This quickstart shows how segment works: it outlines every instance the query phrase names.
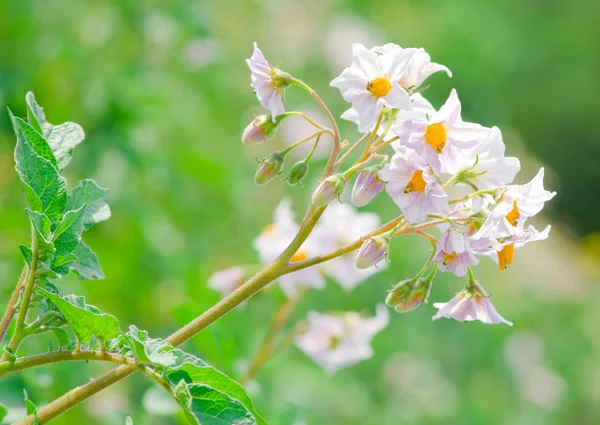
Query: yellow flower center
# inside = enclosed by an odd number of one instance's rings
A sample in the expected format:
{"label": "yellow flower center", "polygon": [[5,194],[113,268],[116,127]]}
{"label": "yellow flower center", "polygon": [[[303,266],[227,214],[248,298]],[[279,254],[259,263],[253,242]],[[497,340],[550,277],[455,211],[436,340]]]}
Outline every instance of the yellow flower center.
{"label": "yellow flower center", "polygon": [[294,262],[302,261],[308,258],[308,255],[306,251],[304,250],[299,250],[291,259],[292,264]]}
{"label": "yellow flower center", "polygon": [[499,267],[501,270],[505,270],[507,265],[511,265],[514,257],[514,244],[510,244],[505,246],[502,250],[498,251],[497,252],[499,263]]}
{"label": "yellow flower center", "polygon": [[276,229],[276,225],[273,223],[271,223],[266,226],[263,231],[266,234],[272,234],[274,233]]}
{"label": "yellow flower center", "polygon": [[442,123],[435,123],[428,126],[426,130],[425,137],[427,143],[439,154],[441,153],[446,144],[446,131]]}
{"label": "yellow flower center", "polygon": [[457,258],[457,254],[454,252],[451,254],[449,254],[445,252],[443,252],[443,264],[446,265],[452,262]]}
{"label": "yellow flower center", "polygon": [[368,82],[366,86],[366,90],[370,92],[377,98],[380,98],[386,95],[391,89],[391,85],[389,81],[385,78],[377,78]]}
{"label": "yellow flower center", "polygon": [[407,194],[413,192],[424,192],[426,185],[427,184],[423,178],[423,170],[417,170],[412,176],[410,180],[404,189],[404,193]]}
{"label": "yellow flower center", "polygon": [[508,221],[512,226],[516,227],[518,223],[518,219],[520,218],[520,212],[517,205],[516,199],[513,203],[513,209],[505,216]]}

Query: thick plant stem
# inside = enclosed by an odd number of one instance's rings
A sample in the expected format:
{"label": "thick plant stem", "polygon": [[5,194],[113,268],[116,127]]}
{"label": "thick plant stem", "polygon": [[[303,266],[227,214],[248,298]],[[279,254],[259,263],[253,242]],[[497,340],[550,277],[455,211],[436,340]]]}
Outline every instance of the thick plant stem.
{"label": "thick plant stem", "polygon": [[59,351],[40,354],[26,357],[15,360],[14,362],[8,361],[0,363],[0,377],[15,372],[52,363],[67,361],[105,361],[114,363],[135,365],[134,359],[110,353],[102,353],[98,351]]}
{"label": "thick plant stem", "polygon": [[8,305],[0,322],[0,345],[2,343],[15,314],[20,292],[23,288],[24,282],[27,275],[28,267],[27,265],[24,265],[23,269],[19,278],[16,286],[9,301]]}
{"label": "thick plant stem", "polygon": [[[164,340],[175,346],[180,345],[220,318],[281,275],[284,268],[309,235],[325,209],[323,206],[314,210],[294,239],[282,254],[272,263],[231,294],[191,322]],[[46,423],[81,402],[111,385],[132,374],[137,370],[133,366],[121,365],[98,378],[86,384],[71,391],[42,408],[38,409],[37,416],[41,424]],[[32,414],[13,425],[32,425],[35,419]]]}

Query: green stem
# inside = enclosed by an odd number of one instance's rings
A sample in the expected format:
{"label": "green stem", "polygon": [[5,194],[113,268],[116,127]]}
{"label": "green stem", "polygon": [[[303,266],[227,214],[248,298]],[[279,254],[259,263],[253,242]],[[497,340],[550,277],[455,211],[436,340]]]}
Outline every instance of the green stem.
{"label": "green stem", "polygon": [[[23,331],[25,326],[25,322],[28,314],[30,301],[32,296],[36,278],[35,274],[37,270],[39,258],[37,233],[32,223],[31,227],[32,233],[32,255],[31,265],[28,270],[27,279],[25,284],[24,293],[13,335],[8,344],[8,348],[10,348],[15,355],[24,337]],[[0,361],[4,361],[8,360],[8,354],[4,353],[0,359]]]}
{"label": "green stem", "polygon": [[28,269],[27,263],[25,264],[22,271],[15,288],[10,299],[7,307],[0,322],[0,344],[2,343],[16,312],[17,305],[20,293],[23,288],[24,282],[27,275]]}
{"label": "green stem", "polygon": [[0,377],[11,373],[27,369],[52,363],[67,361],[105,361],[114,363],[135,365],[134,359],[114,354],[97,352],[98,351],[59,351],[40,354],[26,357],[18,359],[13,362],[7,361],[0,363]]}

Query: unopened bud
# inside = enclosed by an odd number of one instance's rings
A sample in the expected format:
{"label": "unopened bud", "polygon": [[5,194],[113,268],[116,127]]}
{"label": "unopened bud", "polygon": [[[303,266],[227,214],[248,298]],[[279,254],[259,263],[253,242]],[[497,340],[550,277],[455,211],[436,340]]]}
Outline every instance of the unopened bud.
{"label": "unopened bud", "polygon": [[300,184],[304,178],[307,174],[309,169],[308,164],[305,159],[297,162],[292,166],[290,170],[287,178],[289,185],[294,186]]}
{"label": "unopened bud", "polygon": [[255,175],[255,183],[260,185],[265,184],[269,182],[279,174],[283,168],[284,162],[284,156],[280,152],[276,152],[269,155],[262,160],[259,166]]}
{"label": "unopened bud", "polygon": [[365,169],[360,172],[355,182],[352,192],[351,200],[353,205],[357,207],[361,207],[367,205],[373,198],[373,197],[383,189],[385,182],[379,178],[378,173],[382,168],[379,164]]}
{"label": "unopened bud", "polygon": [[319,208],[327,205],[336,198],[339,198],[343,192],[346,181],[344,176],[337,174],[326,178],[322,181],[314,192],[312,198],[312,203]]}
{"label": "unopened bud", "polygon": [[265,115],[258,116],[247,126],[242,135],[242,143],[246,145],[254,145],[262,142],[274,135],[279,124],[280,120],[276,119],[274,123],[271,116]]}
{"label": "unopened bud", "polygon": [[391,240],[389,236],[380,236],[367,239],[362,245],[355,260],[356,267],[360,269],[365,269],[375,265],[387,258],[389,251]]}
{"label": "unopened bud", "polygon": [[387,305],[394,308],[398,312],[408,312],[427,302],[427,299],[430,293],[432,280],[435,273],[431,273],[427,278],[416,278],[405,280],[395,285],[393,289],[389,291],[386,301]]}

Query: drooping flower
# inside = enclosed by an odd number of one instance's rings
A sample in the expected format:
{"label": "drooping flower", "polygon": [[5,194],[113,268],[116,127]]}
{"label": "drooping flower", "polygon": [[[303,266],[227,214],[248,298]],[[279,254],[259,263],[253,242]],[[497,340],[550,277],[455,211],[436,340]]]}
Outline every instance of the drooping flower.
{"label": "drooping flower", "polygon": [[[290,198],[283,198],[275,210],[273,223],[269,224],[254,241],[254,248],[258,251],[260,260],[264,264],[268,264],[281,254],[297,234],[299,227],[294,218],[294,214],[291,208],[291,202]],[[289,298],[296,298],[299,287],[309,287],[321,289],[325,286],[325,281],[318,267],[312,266],[281,276],[278,280],[282,289]],[[317,241],[314,237],[309,237],[290,261],[297,262],[319,254],[320,250]]]}
{"label": "drooping flower", "polygon": [[406,62],[399,79],[397,81],[401,87],[411,94],[416,90],[421,87],[424,81],[433,74],[439,72],[445,72],[448,77],[452,77],[451,71],[445,66],[432,62],[429,54],[422,48],[402,48],[398,45],[393,43],[388,43],[383,46],[375,48],[372,50],[383,55],[404,56],[409,58]]}
{"label": "drooping flower", "polygon": [[273,121],[275,121],[276,117],[284,113],[285,109],[283,99],[284,90],[291,82],[291,76],[288,74],[272,66],[266,59],[256,43],[254,43],[254,50],[251,58],[246,60],[246,62],[251,72],[251,85],[255,91],[261,105],[270,111]]}
{"label": "drooping flower", "polygon": [[236,266],[228,269],[215,272],[208,280],[208,287],[221,293],[223,297],[230,294],[240,286],[248,274],[248,270],[242,266]]}
{"label": "drooping flower", "polygon": [[412,109],[409,93],[397,83],[401,77],[410,59],[410,55],[396,52],[386,53],[378,53],[373,49],[369,50],[361,44],[353,44],[353,61],[350,67],[345,69],[342,74],[331,82],[332,86],[338,88],[346,101],[350,102],[358,114],[359,124],[359,131],[366,132],[375,124],[378,115],[383,107],[388,107],[398,109]]}
{"label": "drooping flower", "polygon": [[376,165],[363,170],[359,173],[352,190],[351,200],[353,205],[357,207],[361,207],[366,205],[385,187],[385,182],[378,176],[378,172],[382,169],[382,166]]}
{"label": "drooping flower", "polygon": [[436,172],[443,172],[453,174],[457,173],[463,165],[473,165],[470,152],[483,138],[487,137],[490,130],[477,124],[463,122],[461,116],[461,105],[455,90],[453,90],[444,105],[437,112],[424,116],[420,115],[410,115],[404,120],[401,116],[396,119],[395,126],[395,133],[407,135],[401,143],[413,149],[431,165]]}
{"label": "drooping flower", "polygon": [[541,168],[536,176],[528,183],[524,185],[515,185],[507,186],[501,196],[500,199],[476,234],[473,235],[473,239],[491,238],[496,239],[504,238],[519,234],[522,231],[525,220],[535,215],[541,211],[546,201],[551,199],[557,194],[554,192],[546,191],[543,186],[544,168]]}
{"label": "drooping flower", "polygon": [[371,357],[373,353],[371,342],[374,336],[389,323],[389,314],[385,305],[379,304],[376,310],[376,316],[366,318],[355,312],[348,312],[336,314],[324,314],[312,311],[308,315],[306,329],[298,334],[295,341],[296,346],[315,362],[329,373],[332,374],[341,369],[351,366]]}
{"label": "drooping flower", "polygon": [[473,254],[467,234],[456,228],[451,228],[441,234],[437,244],[436,251],[434,259],[438,261],[438,266],[440,270],[453,272],[456,276],[462,276],[466,275],[468,266],[472,266],[478,264],[478,260]]}
{"label": "drooping flower", "polygon": [[263,142],[274,135],[280,121],[278,120],[272,120],[268,115],[261,115],[256,117],[244,130],[242,136],[242,143],[246,145],[254,145]]}
{"label": "drooping flower", "polygon": [[414,278],[402,281],[395,285],[388,293],[386,300],[387,305],[394,308],[397,312],[402,313],[408,312],[413,310],[419,306],[426,303],[430,293],[433,279],[435,275],[435,271],[424,278],[418,276]]}
{"label": "drooping flower", "polygon": [[443,317],[456,320],[461,322],[478,320],[485,324],[495,324],[504,323],[512,327],[513,323],[503,318],[496,310],[491,302],[487,293],[480,284],[473,280],[466,285],[464,290],[455,296],[447,303],[436,303],[432,304],[439,310],[433,317],[433,321]]}
{"label": "drooping flower", "polygon": [[382,179],[387,182],[386,189],[388,193],[403,212],[407,222],[412,223],[424,222],[429,214],[445,214],[449,212],[448,197],[441,187],[431,169],[415,151],[402,145],[392,158],[390,162],[379,174]]}
{"label": "drooping flower", "polygon": [[[329,252],[349,244],[375,230],[380,224],[380,219],[378,215],[373,213],[360,213],[349,205],[335,201],[328,207],[315,228],[313,234],[323,252]],[[336,258],[323,264],[323,271],[339,283],[343,289],[350,291],[370,276],[386,267],[387,263],[383,259],[374,266],[366,269],[361,269],[356,266],[354,253],[349,253]]]}

